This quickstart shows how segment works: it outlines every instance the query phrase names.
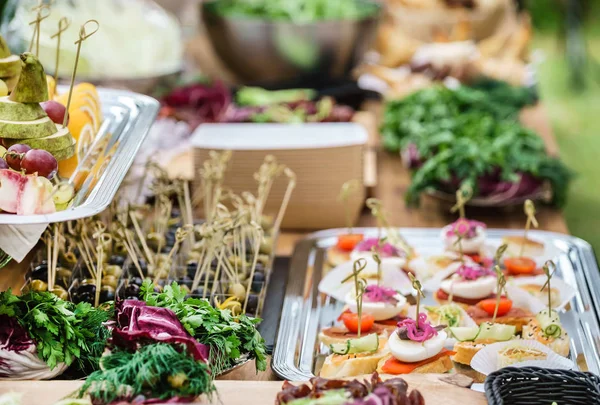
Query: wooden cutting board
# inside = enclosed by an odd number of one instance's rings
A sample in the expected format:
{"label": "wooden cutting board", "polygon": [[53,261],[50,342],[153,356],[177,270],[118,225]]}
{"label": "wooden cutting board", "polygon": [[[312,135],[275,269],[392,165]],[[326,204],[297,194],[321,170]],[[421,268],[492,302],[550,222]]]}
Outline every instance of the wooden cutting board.
{"label": "wooden cutting board", "polygon": [[[440,375],[430,374],[415,374],[402,377],[409,383],[409,390],[418,389],[425,398],[425,403],[429,405],[436,405],[440,404],[449,405],[483,405],[487,404],[484,394],[449,384],[439,380]],[[246,381],[215,381],[219,395],[210,402],[202,400],[195,404],[254,405],[263,405],[274,404],[276,395],[280,390],[282,383],[273,381],[266,382]],[[16,382],[0,382],[0,394],[11,392],[20,392],[24,394],[22,405],[51,405],[73,392],[81,385],[82,381],[18,381]]]}

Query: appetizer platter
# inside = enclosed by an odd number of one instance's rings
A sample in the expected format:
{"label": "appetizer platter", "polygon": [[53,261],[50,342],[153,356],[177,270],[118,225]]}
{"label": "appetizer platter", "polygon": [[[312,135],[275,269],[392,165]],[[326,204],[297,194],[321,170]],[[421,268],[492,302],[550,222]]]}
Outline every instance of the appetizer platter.
{"label": "appetizer platter", "polygon": [[[292,258],[292,269],[284,303],[277,344],[273,359],[273,369],[280,377],[294,381],[306,380],[315,376],[330,378],[350,377],[375,371],[386,374],[427,373],[460,373],[482,382],[486,375],[502,366],[527,360],[548,362],[554,368],[580,369],[598,374],[600,364],[594,336],[599,332],[598,317],[592,309],[597,293],[589,288],[589,279],[598,272],[590,247],[586,242],[570,236],[538,231],[519,232],[499,229],[486,229],[479,223],[460,218],[451,227],[465,227],[465,245],[473,244],[484,234],[481,248],[460,260],[460,254],[447,250],[448,229],[399,229],[358,228],[351,232],[366,239],[386,237],[388,242],[399,235],[414,250],[396,269],[399,284],[376,283],[379,278],[384,279],[382,260],[377,257],[351,261],[345,282],[352,284],[350,291],[363,291],[337,300],[329,279],[343,264],[331,271],[330,252],[336,251],[350,232],[340,229],[315,232],[299,243]],[[537,256],[538,262],[524,256],[522,240],[535,242],[527,254]],[[416,288],[409,294],[399,294],[408,277]],[[542,278],[537,278],[536,288],[521,288],[535,279],[531,275],[542,270]],[[570,286],[564,297],[569,303],[563,305],[559,282]],[[357,295],[362,295],[361,303],[351,304]],[[371,275],[359,281],[362,270]],[[526,274],[527,284],[518,281]],[[515,240],[517,246],[522,246],[515,256]],[[415,306],[420,306],[418,320]],[[363,316],[357,314],[358,305]]]}

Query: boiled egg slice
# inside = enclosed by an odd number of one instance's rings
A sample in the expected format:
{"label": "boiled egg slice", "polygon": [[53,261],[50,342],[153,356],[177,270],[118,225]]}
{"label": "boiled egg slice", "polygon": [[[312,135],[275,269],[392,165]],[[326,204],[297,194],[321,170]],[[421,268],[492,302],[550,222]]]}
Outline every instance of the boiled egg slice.
{"label": "boiled egg slice", "polygon": [[[480,226],[477,226],[475,231],[476,235],[472,238],[462,238],[461,244],[463,253],[469,254],[478,253],[481,251],[484,246],[486,239],[486,229]],[[447,250],[455,252],[461,252],[457,243],[458,237],[455,235],[448,236],[448,231],[452,230],[452,225],[448,225],[441,229],[441,237]]]}
{"label": "boiled egg slice", "polygon": [[[380,321],[390,319],[400,314],[405,310],[407,302],[406,298],[400,294],[397,294],[393,297],[398,301],[396,305],[384,302],[369,302],[365,300],[363,295],[362,312],[367,313],[373,316],[376,321]],[[347,295],[345,301],[351,312],[357,313],[357,309],[356,296],[354,291],[350,291]]]}
{"label": "boiled egg slice", "polygon": [[412,363],[422,361],[430,358],[440,353],[448,336],[445,331],[439,331],[437,335],[423,342],[418,342],[407,340],[401,340],[397,333],[395,332],[391,335],[388,341],[388,346],[392,355],[398,360],[403,362]]}
{"label": "boiled egg slice", "polygon": [[440,287],[443,291],[450,295],[456,295],[456,296],[468,299],[475,299],[488,297],[494,292],[497,281],[494,276],[486,276],[473,280],[463,280],[459,277],[452,277],[441,282]]}
{"label": "boiled egg slice", "polygon": [[[381,257],[382,265],[383,263],[394,265],[398,267],[404,267],[407,263],[406,259],[402,257],[398,257],[394,256],[395,257]],[[355,261],[361,258],[372,259],[374,253],[366,251],[353,251],[350,255],[351,261]]]}

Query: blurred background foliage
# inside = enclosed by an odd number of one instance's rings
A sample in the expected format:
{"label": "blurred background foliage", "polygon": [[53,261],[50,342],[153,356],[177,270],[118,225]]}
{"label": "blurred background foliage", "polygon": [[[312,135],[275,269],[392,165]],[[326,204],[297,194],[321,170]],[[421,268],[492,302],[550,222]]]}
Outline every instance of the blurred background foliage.
{"label": "blurred background foliage", "polygon": [[597,183],[600,176],[600,138],[598,131],[600,124],[600,65],[600,1],[596,0],[526,0],[525,5],[531,14],[535,29],[534,39],[532,49],[541,51],[542,61],[537,68],[541,97],[551,119],[564,161],[577,172],[577,177],[571,188],[568,203],[565,209],[565,216],[570,230],[573,234],[589,241],[594,246],[597,256],[600,251],[600,209],[600,188]]}

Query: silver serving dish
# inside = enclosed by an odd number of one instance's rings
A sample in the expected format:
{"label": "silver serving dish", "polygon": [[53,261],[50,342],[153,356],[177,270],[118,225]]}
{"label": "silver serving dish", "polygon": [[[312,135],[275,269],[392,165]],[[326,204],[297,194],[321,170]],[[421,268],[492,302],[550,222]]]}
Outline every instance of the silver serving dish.
{"label": "silver serving dish", "polygon": [[[318,334],[321,329],[332,325],[341,312],[344,304],[318,292],[318,285],[325,270],[326,249],[334,245],[338,234],[346,233],[347,229],[334,229],[314,233],[299,242],[292,257],[287,288],[272,363],[273,370],[279,377],[292,381],[305,381],[318,374],[328,350],[318,342]],[[561,321],[571,337],[571,359],[581,368],[596,374],[600,373],[600,329],[598,316],[600,308],[600,274],[591,246],[583,240],[566,235],[541,231],[530,231],[530,237],[543,242],[556,256],[557,276],[578,290],[570,304],[570,310],[560,314]],[[441,252],[443,248],[438,229],[411,228],[401,230],[403,236],[422,254]],[[487,232],[489,242],[500,242],[501,238],[508,235],[522,235],[522,231],[491,229]],[[374,228],[363,228],[355,230],[375,238],[378,231]],[[424,303],[434,305],[430,292]]]}
{"label": "silver serving dish", "polygon": [[300,24],[286,21],[272,21],[248,17],[222,17],[213,11],[215,0],[201,4],[202,19],[206,29],[208,38],[217,54],[231,71],[237,75],[246,83],[258,82],[271,84],[289,81],[314,85],[315,80],[345,79],[362,59],[375,37],[380,13],[360,20],[320,21]]}
{"label": "silver serving dish", "polygon": [[[95,182],[87,181],[76,194],[73,206],[67,210],[45,215],[34,215],[22,216],[10,214],[0,214],[0,225],[8,224],[12,225],[43,224],[68,221],[92,216],[104,210],[112,201],[122,181],[126,175],[134,159],[158,113],[160,105],[156,99],[127,91],[98,88],[103,110],[103,122],[92,147],[102,142],[107,142],[104,150],[108,151],[115,145],[114,151],[104,169]],[[63,86],[58,86],[59,91],[63,92],[69,90]]]}

